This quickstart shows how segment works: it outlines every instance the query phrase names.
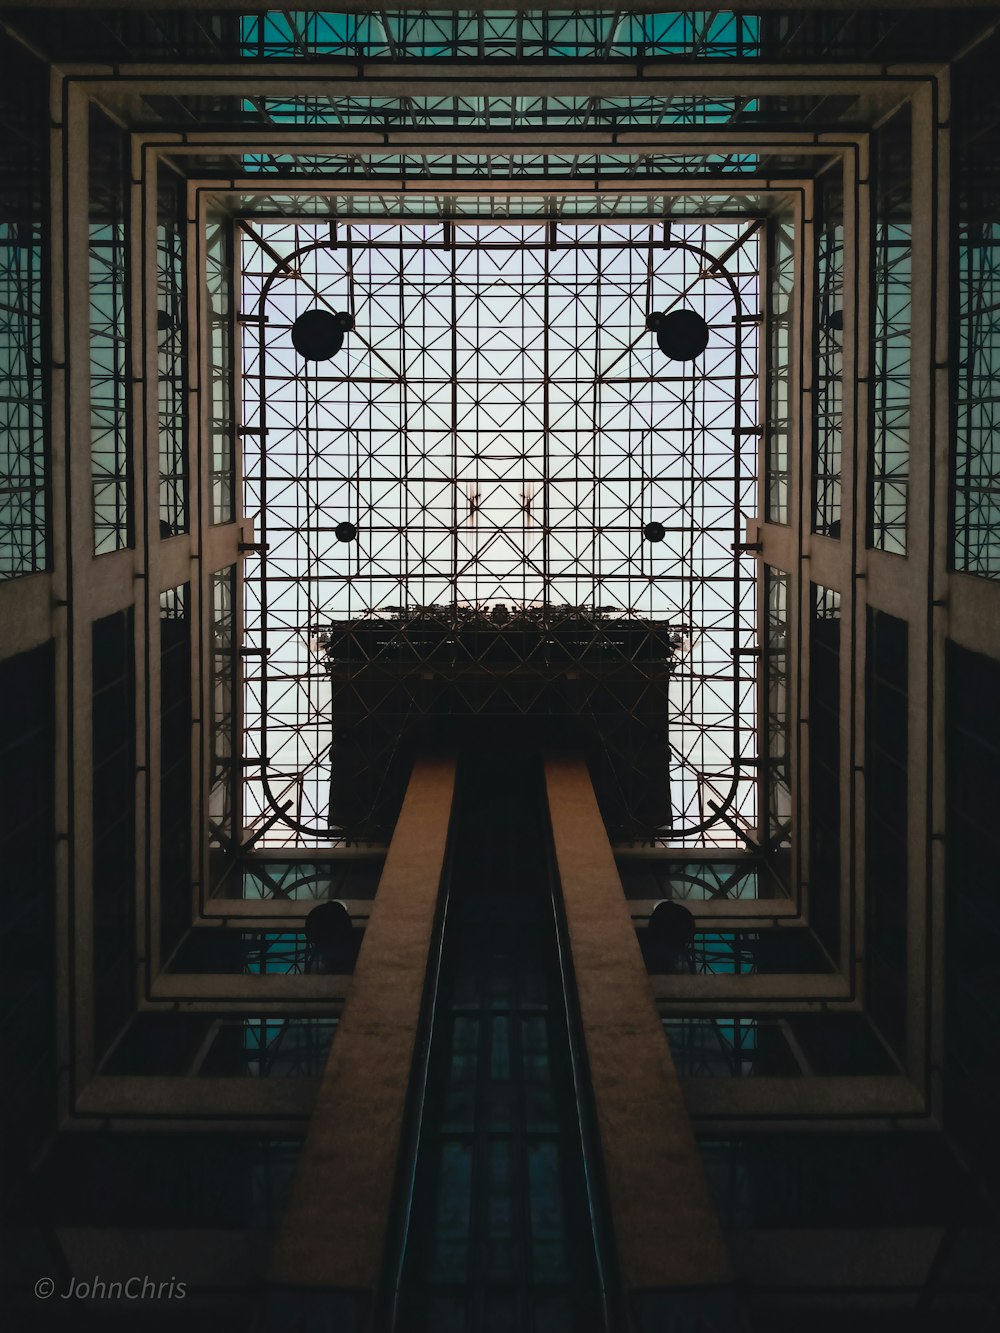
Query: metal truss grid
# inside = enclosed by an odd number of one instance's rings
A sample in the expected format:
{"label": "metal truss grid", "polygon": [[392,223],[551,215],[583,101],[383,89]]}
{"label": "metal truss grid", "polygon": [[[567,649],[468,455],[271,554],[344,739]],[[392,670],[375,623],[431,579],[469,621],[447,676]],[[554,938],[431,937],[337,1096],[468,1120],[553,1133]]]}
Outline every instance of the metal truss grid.
{"label": "metal truss grid", "polygon": [[[244,683],[245,824],[259,846],[322,845],[337,840],[326,813],[331,757],[330,688],[320,638],[330,620],[395,616],[425,606],[587,606],[609,616],[666,618],[685,634],[683,660],[671,686],[671,732],[661,760],[671,773],[672,835],[705,846],[739,846],[757,825],[756,584],[753,562],[736,549],[756,504],[761,223],[749,218],[618,223],[342,223],[256,220],[240,225],[244,511],[268,550],[245,564]],[[704,315],[712,330],[709,350],[696,366],[666,361],[643,326],[647,311],[687,304]],[[358,325],[335,362],[305,364],[292,351],[289,326],[298,313],[315,305],[352,311]],[[333,530],[344,520],[358,525],[358,541],[338,543]],[[662,544],[645,542],[641,529],[652,519],[667,529]]]}
{"label": "metal truss grid", "polygon": [[278,10],[241,16],[241,55],[259,58],[317,58],[529,59],[542,58],[626,59],[655,56],[752,58],[760,55],[760,17],[713,10],[634,14],[614,8],[592,10],[472,9],[345,11]]}

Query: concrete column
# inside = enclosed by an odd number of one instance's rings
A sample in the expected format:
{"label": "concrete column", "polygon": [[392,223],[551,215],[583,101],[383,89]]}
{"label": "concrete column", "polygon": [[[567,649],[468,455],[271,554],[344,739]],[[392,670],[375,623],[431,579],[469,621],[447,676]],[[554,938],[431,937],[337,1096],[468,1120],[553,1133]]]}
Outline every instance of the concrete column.
{"label": "concrete column", "polygon": [[276,1284],[365,1294],[374,1292],[383,1255],[436,906],[443,868],[455,783],[454,759],[417,760],[389,850],[342,1018],[334,1040],[273,1258],[271,1277]]}
{"label": "concrete column", "polygon": [[662,1289],[720,1286],[731,1279],[728,1256],[670,1054],[586,764],[579,758],[548,758],[544,766],[557,865],[561,886],[622,1284],[629,1296]]}

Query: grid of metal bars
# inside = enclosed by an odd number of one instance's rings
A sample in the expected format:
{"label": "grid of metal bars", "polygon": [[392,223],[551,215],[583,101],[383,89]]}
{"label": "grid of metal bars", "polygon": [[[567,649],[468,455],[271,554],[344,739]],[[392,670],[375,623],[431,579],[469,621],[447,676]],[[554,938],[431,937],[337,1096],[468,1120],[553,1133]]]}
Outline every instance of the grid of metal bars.
{"label": "grid of metal bars", "polygon": [[768,392],[769,414],[766,424],[765,458],[766,462],[765,493],[766,510],[769,521],[785,524],[789,523],[789,505],[791,430],[790,405],[791,383],[790,379],[793,299],[796,275],[796,250],[793,224],[782,218],[773,218],[769,224],[768,245]]}
{"label": "grid of metal bars", "polygon": [[217,849],[213,857],[212,876],[213,883],[221,878],[229,863],[236,839],[238,784],[236,721],[238,715],[236,693],[237,669],[237,648],[235,614],[236,588],[234,566],[213,573],[211,584],[211,681],[210,768],[208,810],[210,849]]}
{"label": "grid of metal bars", "polygon": [[956,313],[957,351],[953,381],[955,435],[953,507],[953,560],[955,569],[982,577],[1000,579],[1000,415],[996,385],[1000,372],[1000,98],[995,83],[995,41],[974,52],[953,84],[955,103],[953,136],[955,209],[953,290]]}
{"label": "grid of metal bars", "polygon": [[47,396],[43,354],[45,321],[43,292],[47,260],[44,243],[48,228],[44,225],[48,156],[48,138],[45,111],[47,84],[45,67],[14,47],[7,37],[0,34],[0,59],[5,59],[8,73],[0,90],[0,114],[4,127],[4,143],[0,158],[0,581],[45,569],[48,556],[48,530],[45,481]]}
{"label": "grid of metal bars", "polygon": [[273,11],[242,17],[242,55],[260,58],[346,58],[501,59],[566,58],[631,59],[654,56],[751,58],[759,55],[760,19],[755,15],[739,15],[717,10],[636,14],[609,7],[602,10],[459,9],[439,10],[367,10],[356,12]]}
{"label": "grid of metal bars", "polygon": [[131,545],[131,473],[128,401],[129,349],[128,307],[127,134],[92,103],[90,110],[90,170],[89,265],[91,450],[94,504],[94,551],[99,555]]}
{"label": "grid of metal bars", "polygon": [[874,320],[873,419],[870,495],[870,545],[894,554],[906,554],[909,471],[912,264],[911,113],[907,105],[875,134]]}
{"label": "grid of metal bars", "polygon": [[160,452],[160,536],[167,537],[186,531],[188,527],[187,424],[186,402],[186,330],[183,195],[180,180],[161,168],[158,182],[157,257],[157,307],[158,401]]}
{"label": "grid of metal bars", "polygon": [[[674,834],[732,846],[756,821],[754,685],[755,577],[752,564],[735,549],[756,499],[758,222],[718,222],[505,226],[249,223],[244,228],[242,271],[244,507],[268,553],[246,562],[245,789],[247,825],[259,824],[290,799],[292,812],[263,835],[260,846],[330,841],[326,804],[330,768],[329,683],[319,650],[322,627],[332,619],[389,616],[427,605],[588,605],[611,616],[667,617],[692,630],[684,661],[671,684],[673,713],[669,752]],[[713,328],[709,351],[696,367],[665,361],[644,327],[646,311],[680,304],[703,311]],[[358,325],[336,362],[306,366],[290,348],[290,321],[311,305],[353,309]],[[655,517],[667,530],[662,544],[644,541],[642,526]],[[358,525],[357,542],[339,543],[334,530],[344,520]]]}
{"label": "grid of metal bars", "polygon": [[814,379],[813,530],[836,539],[840,538],[843,374],[844,203],[842,177],[831,172],[831,178],[821,177],[817,184],[816,272],[817,276],[814,335],[816,366]]}
{"label": "grid of metal bars", "polygon": [[792,814],[791,784],[789,764],[790,732],[789,669],[790,654],[789,593],[789,575],[775,568],[766,567],[764,576],[766,628],[764,675],[766,702],[766,785],[767,798],[766,825],[762,830],[762,839],[775,846],[789,846]]}

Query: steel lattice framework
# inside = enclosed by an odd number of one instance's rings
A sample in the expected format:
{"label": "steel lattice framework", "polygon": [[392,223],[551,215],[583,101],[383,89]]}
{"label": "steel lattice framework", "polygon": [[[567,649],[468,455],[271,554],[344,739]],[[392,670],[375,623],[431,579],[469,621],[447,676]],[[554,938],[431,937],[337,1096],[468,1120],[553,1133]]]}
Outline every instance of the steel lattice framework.
{"label": "steel lattice framework", "polygon": [[[667,621],[685,635],[682,659],[670,683],[670,732],[660,761],[671,777],[671,836],[736,846],[756,826],[755,575],[738,546],[755,501],[758,423],[759,221],[746,220],[618,223],[351,223],[251,221],[241,224],[244,507],[267,554],[247,562],[245,584],[245,824],[259,827],[291,799],[291,806],[257,845],[330,842],[326,805],[331,763],[330,686],[320,647],[325,625],[368,617],[394,620],[428,607],[587,607],[602,618]],[[683,305],[699,310],[712,328],[709,349],[695,364],[667,361],[645,329],[646,312]],[[334,362],[306,364],[291,347],[292,319],[312,306],[351,310],[357,327]],[[642,527],[653,519],[666,529],[662,543],[645,541]],[[334,529],[345,520],[359,529],[356,541],[338,542]]]}

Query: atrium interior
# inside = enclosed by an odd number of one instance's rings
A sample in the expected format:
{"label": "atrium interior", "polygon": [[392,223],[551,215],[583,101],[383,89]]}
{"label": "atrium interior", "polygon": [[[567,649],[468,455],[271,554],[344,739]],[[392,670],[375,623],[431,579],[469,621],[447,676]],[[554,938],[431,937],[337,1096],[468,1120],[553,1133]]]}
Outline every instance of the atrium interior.
{"label": "atrium interior", "polygon": [[723,12],[639,0],[625,9],[477,3],[246,12],[235,3],[0,3],[0,681],[4,1222],[2,1285],[12,1328],[298,1333],[754,1333],[986,1328],[1000,1315],[1000,591],[1000,439],[993,436],[1000,334],[1000,5],[734,2]]}

